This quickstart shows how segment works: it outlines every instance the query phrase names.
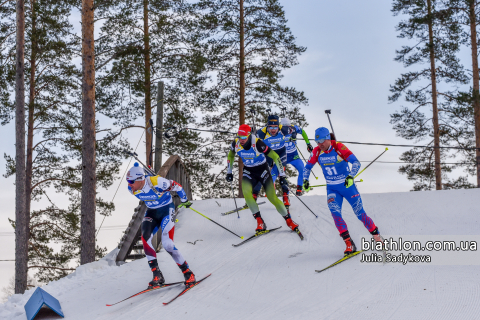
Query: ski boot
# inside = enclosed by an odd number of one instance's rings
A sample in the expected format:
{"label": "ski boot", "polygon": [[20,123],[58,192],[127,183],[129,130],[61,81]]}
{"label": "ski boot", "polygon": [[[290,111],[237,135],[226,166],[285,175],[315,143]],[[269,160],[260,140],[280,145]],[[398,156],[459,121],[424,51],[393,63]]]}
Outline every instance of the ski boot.
{"label": "ski boot", "polygon": [[298,226],[300,226],[292,220],[291,217],[290,213],[288,213],[284,218],[286,221],[287,226],[291,228],[292,231],[294,231],[298,230]]}
{"label": "ski boot", "polygon": [[297,185],[296,195],[298,196],[302,196],[303,186]]}
{"label": "ski boot", "polygon": [[256,219],[257,223],[257,227],[255,231],[256,233],[261,232],[266,230],[266,225],[260,214],[260,212],[256,212],[258,213],[254,214],[254,218]]}
{"label": "ski boot", "polygon": [[191,270],[190,270],[188,265],[186,261],[181,265],[179,265],[179,267],[184,275],[185,280],[184,285],[185,283],[185,286],[189,287],[193,286],[196,282],[195,276]]}
{"label": "ski boot", "polygon": [[304,237],[303,235],[300,231],[298,227],[299,225],[292,220],[291,217],[290,213],[288,213],[284,218],[286,221],[287,226],[293,231],[297,233],[302,241],[303,239],[304,241]]}
{"label": "ski boot", "polygon": [[150,267],[153,274],[153,279],[149,283],[148,288],[150,289],[162,286],[165,282],[163,275],[158,266],[157,260],[155,259],[148,262]]}
{"label": "ski boot", "polygon": [[339,235],[344,239],[346,245],[346,249],[344,252],[344,256],[346,256],[351,254],[357,251],[354,243],[349,234],[348,230],[344,232]]}
{"label": "ski boot", "polygon": [[290,206],[289,198],[288,194],[289,193],[284,191],[283,194],[283,202],[286,208],[288,209]]}

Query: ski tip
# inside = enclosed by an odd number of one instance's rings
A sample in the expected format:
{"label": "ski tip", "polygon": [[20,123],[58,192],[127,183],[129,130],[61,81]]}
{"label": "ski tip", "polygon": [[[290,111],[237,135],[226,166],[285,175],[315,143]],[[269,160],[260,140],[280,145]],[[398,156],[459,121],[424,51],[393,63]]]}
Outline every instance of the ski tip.
{"label": "ski tip", "polygon": [[239,237],[242,239],[244,239],[244,236]]}
{"label": "ski tip", "polygon": [[163,305],[167,305],[169,304],[164,302]]}
{"label": "ski tip", "polygon": [[107,304],[105,305],[107,306],[111,306],[113,305]]}

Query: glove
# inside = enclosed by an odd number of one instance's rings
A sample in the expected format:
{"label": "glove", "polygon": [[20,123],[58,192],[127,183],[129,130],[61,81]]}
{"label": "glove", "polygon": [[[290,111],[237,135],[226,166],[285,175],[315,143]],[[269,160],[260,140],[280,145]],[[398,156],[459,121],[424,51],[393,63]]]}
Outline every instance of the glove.
{"label": "glove", "polygon": [[344,184],[346,188],[347,188],[351,187],[354,183],[354,178],[350,175],[346,177],[345,182]]}
{"label": "glove", "polygon": [[233,173],[227,173],[226,177],[226,181],[231,182],[233,181]]}
{"label": "glove", "polygon": [[188,208],[193,204],[188,200],[184,202],[183,202],[177,206],[179,207],[177,208],[181,208],[183,207]]}
{"label": "glove", "polygon": [[279,178],[280,184],[282,187],[287,186],[288,188],[288,182],[285,176],[280,176]]}
{"label": "glove", "polygon": [[313,150],[314,149],[312,145],[311,144],[307,144],[307,149],[310,154]]}
{"label": "glove", "polygon": [[303,189],[307,192],[308,192],[312,189],[311,188],[309,185],[309,180],[305,179],[303,181]]}

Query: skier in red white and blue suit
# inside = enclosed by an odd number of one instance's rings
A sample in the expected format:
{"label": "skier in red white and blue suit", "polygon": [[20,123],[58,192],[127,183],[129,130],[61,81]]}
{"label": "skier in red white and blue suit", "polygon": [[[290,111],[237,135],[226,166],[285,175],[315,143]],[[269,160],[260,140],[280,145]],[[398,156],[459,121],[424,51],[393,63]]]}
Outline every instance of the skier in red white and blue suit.
{"label": "skier in red white and blue suit", "polygon": [[[309,180],[310,172],[314,165],[318,162],[323,171],[327,184],[327,202],[336,226],[346,245],[345,255],[348,255],[356,251],[356,246],[351,238],[346,224],[342,217],[341,211],[344,197],[348,201],[357,217],[364,225],[373,236],[376,241],[382,241],[378,229],[373,221],[365,212],[361,197],[354,182],[354,178],[361,166],[361,164],[352,152],[343,144],[332,139],[328,129],[323,126],[315,130],[315,140],[317,144],[312,153],[304,169],[304,189],[309,191]],[[349,167],[349,163],[352,164],[352,168]]]}
{"label": "skier in red white and blue suit", "polygon": [[196,282],[195,277],[188,264],[173,242],[174,232],[175,225],[171,215],[175,212],[175,207],[172,200],[171,191],[176,192],[180,198],[182,203],[177,207],[190,207],[192,204],[187,198],[186,194],[181,185],[174,181],[158,176],[145,176],[144,169],[140,167],[136,162],[133,167],[127,172],[126,178],[129,192],[139,199],[143,201],[148,208],[143,219],[141,229],[144,251],[150,268],[153,273],[153,279],[149,284],[149,288],[153,288],[161,286],[165,281],[162,273],[159,268],[156,256],[156,252],[152,244],[152,239],[158,230],[162,233],[161,239],[162,245],[165,249],[172,257],[184,275],[186,286],[192,286]]}

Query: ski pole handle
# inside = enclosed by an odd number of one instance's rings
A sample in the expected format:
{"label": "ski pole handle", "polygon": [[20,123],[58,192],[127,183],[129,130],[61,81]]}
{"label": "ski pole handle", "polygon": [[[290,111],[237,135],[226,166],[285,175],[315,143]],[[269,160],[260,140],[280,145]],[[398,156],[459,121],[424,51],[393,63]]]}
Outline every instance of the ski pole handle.
{"label": "ski pole handle", "polygon": [[189,208],[202,216],[207,219],[221,227],[226,230],[238,237],[242,239],[244,239],[244,237],[242,236],[240,236],[228,229],[218,223],[196,210],[191,207]]}

